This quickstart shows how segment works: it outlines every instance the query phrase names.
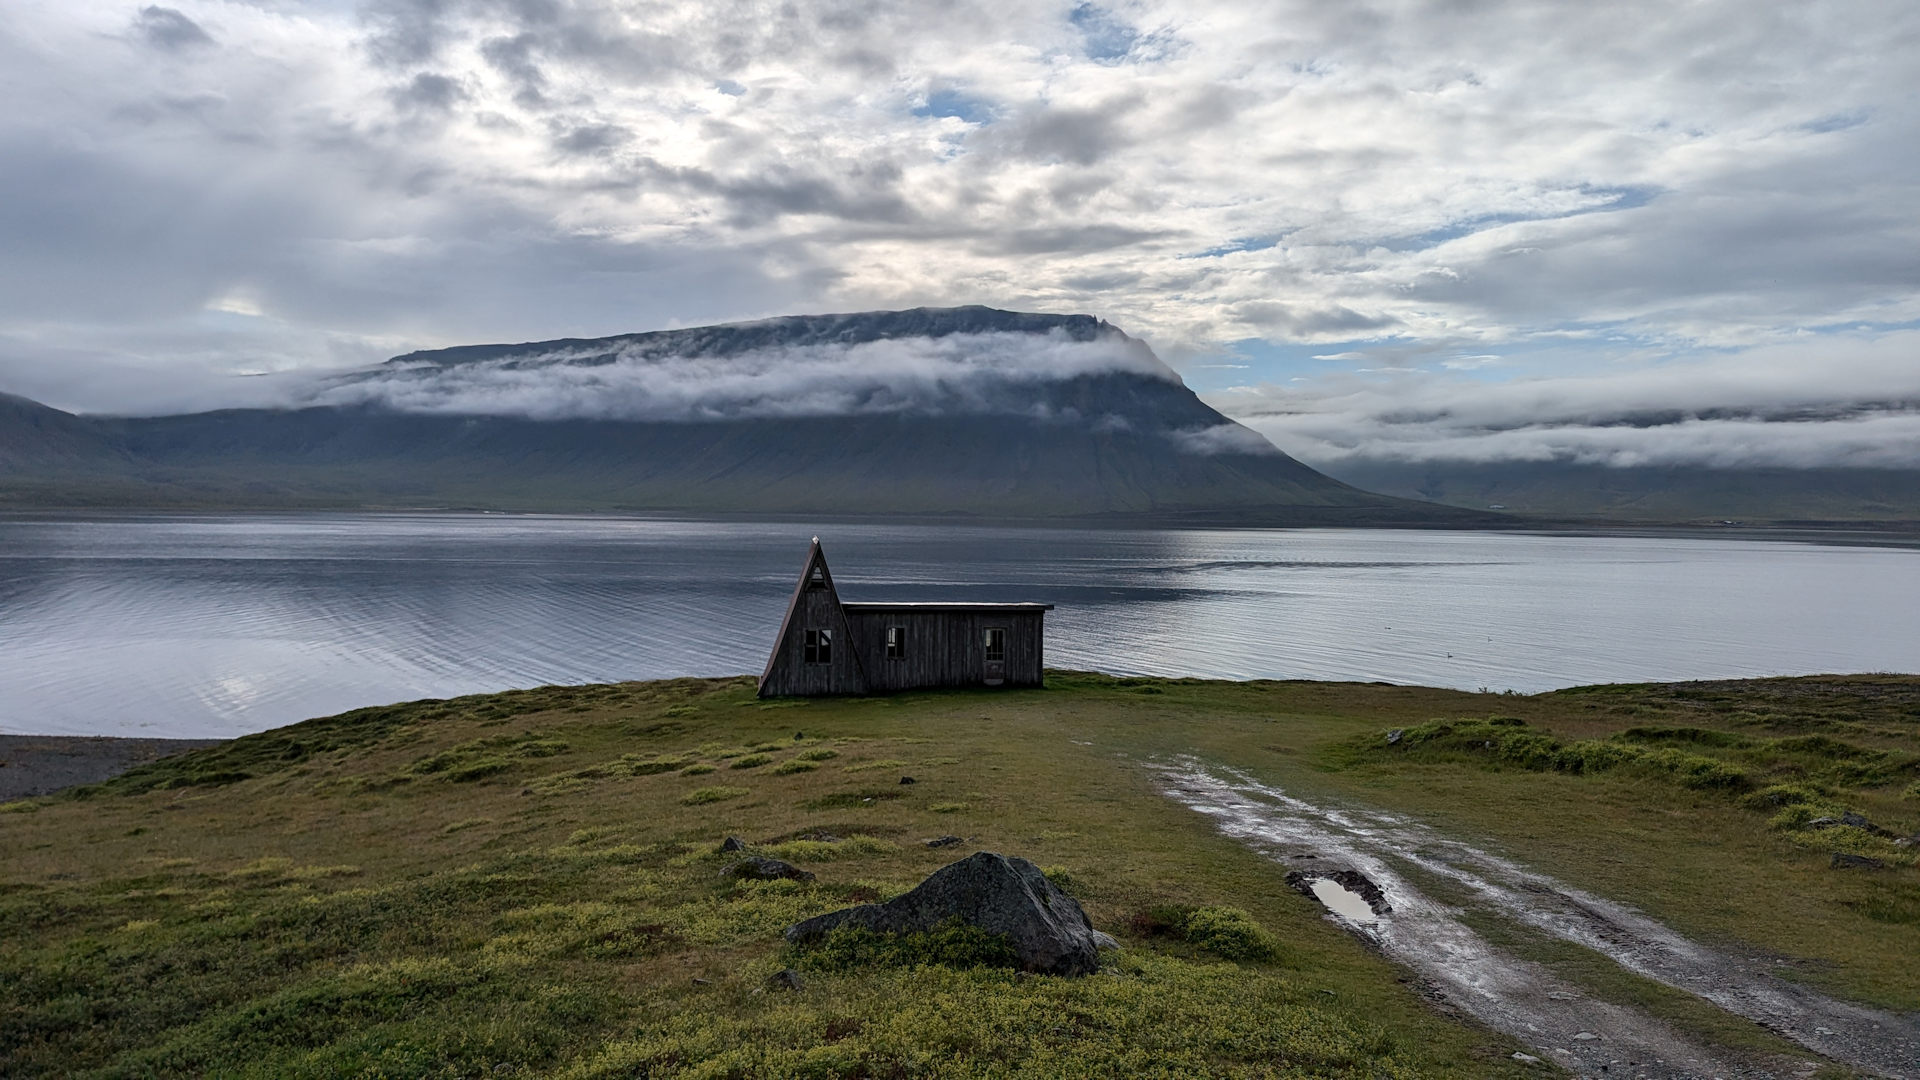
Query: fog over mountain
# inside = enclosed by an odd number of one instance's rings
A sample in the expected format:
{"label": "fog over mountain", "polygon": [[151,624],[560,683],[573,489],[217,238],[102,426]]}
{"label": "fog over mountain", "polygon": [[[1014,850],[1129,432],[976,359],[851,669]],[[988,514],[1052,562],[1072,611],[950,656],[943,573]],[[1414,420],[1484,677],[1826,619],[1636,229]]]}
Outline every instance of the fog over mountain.
{"label": "fog over mountain", "polygon": [[369,370],[275,384],[287,398],[278,406],[150,417],[80,417],[15,397],[0,402],[0,504],[17,506],[464,507],[802,514],[904,514],[1236,524],[1468,524],[1493,518],[1360,491],[1313,471],[1201,402],[1145,345],[1094,317],[1027,314],[970,307],[803,317],[597,339],[463,347],[404,355]]}

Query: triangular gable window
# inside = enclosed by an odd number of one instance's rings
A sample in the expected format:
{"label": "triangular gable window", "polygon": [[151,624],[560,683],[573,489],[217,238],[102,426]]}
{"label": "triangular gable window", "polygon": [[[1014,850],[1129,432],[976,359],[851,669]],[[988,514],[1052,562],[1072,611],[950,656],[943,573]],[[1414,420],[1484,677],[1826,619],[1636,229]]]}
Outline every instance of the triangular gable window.
{"label": "triangular gable window", "polygon": [[824,587],[826,583],[825,570],[821,564],[815,563],[810,570],[808,582],[810,588],[817,588]]}

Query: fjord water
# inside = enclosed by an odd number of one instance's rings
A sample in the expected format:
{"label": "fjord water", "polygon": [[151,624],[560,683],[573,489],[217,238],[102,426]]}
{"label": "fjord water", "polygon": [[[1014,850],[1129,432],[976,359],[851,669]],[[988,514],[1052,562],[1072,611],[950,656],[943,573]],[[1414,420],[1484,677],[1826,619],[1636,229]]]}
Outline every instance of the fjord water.
{"label": "fjord water", "polygon": [[1057,604],[1048,625],[1048,665],[1134,674],[1370,680],[1528,692],[1583,683],[1920,669],[1920,551],[1717,539],[1357,530],[1114,530],[444,514],[309,514],[0,519],[0,732],[202,737],[235,735],[363,705],[555,683],[760,672],[811,535],[820,534],[844,599],[1038,600]]}

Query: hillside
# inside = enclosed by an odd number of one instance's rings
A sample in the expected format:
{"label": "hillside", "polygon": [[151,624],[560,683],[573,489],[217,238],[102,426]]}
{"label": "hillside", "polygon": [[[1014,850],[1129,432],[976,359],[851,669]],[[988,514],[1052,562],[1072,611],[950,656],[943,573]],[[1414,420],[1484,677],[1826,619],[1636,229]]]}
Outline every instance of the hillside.
{"label": "hillside", "polygon": [[411,354],[320,387],[295,406],[140,418],[77,417],[20,401],[0,413],[0,444],[11,466],[0,479],[0,506],[467,507],[853,514],[939,514],[1281,524],[1454,524],[1497,521],[1497,517],[1375,495],[1322,476],[1207,407],[1141,343],[1089,316],[1054,316],[959,308],[793,318],[601,339],[467,347]]}
{"label": "hillside", "polygon": [[[1632,1025],[1669,1032],[1673,1051],[1710,1058],[1721,1075],[1816,1075],[1820,1057],[1693,994],[1615,965],[1607,939],[1578,947],[1445,880],[1445,848],[1422,846],[1425,868],[1398,859],[1394,918],[1411,929],[1437,896],[1512,970],[1548,973],[1527,1000],[1599,1026],[1592,1040],[1542,1044],[1493,1031],[1447,1000],[1448,990],[1338,924],[1282,879],[1309,861],[1280,836],[1249,845],[1186,804],[1199,771],[1225,769],[1367,823],[1378,810],[1443,831],[1587,891],[1587,908],[1618,900],[1736,958],[1758,957],[1781,995],[1832,994],[1894,1011],[1920,1009],[1920,871],[1904,848],[1852,826],[1821,831],[1815,815],[1853,811],[1902,833],[1916,828],[1915,679],[1895,676],[1587,688],[1523,698],[1372,685],[1119,679],[1054,672],[1047,690],[759,703],[748,679],[561,687],[367,709],[271,731],[138,769],[97,787],[0,806],[0,1072],[10,1076],[877,1076],[1131,1075],[1473,1077],[1543,1075],[1516,1055],[1624,1061]],[[1124,946],[1084,980],[1021,976],[960,952],[787,952],[780,930],[800,917],[897,892],[976,849],[1032,858]],[[816,873],[814,882],[735,882],[717,845],[727,835]],[[1841,1018],[1827,1052],[1863,1060],[1896,1044],[1852,1042]],[[1830,869],[1833,849],[1881,858],[1882,871]],[[798,990],[767,982],[785,964],[801,970]],[[1676,1075],[1642,1060],[1628,1075]]]}
{"label": "hillside", "polygon": [[1565,519],[1595,519],[1651,523],[1689,523],[1731,520],[1747,523],[1920,522],[1920,469],[1808,468],[1621,467],[1553,462],[1480,463],[1447,461],[1416,463],[1349,460],[1322,466],[1332,475],[1368,490],[1473,509],[1500,508],[1500,512]]}

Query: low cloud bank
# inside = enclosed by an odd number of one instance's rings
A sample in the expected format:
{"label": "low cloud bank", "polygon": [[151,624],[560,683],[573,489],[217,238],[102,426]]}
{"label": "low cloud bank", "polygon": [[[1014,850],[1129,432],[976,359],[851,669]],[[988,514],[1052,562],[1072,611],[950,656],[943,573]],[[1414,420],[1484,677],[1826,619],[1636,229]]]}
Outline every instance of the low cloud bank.
{"label": "low cloud bank", "polygon": [[1078,412],[1040,392],[1046,386],[1085,376],[1118,373],[1177,379],[1143,344],[1117,335],[1079,342],[1059,333],[990,333],[890,339],[863,343],[764,348],[731,355],[657,355],[641,347],[564,349],[453,363],[397,362],[313,389],[300,404],[380,407],[415,413],[512,416],[543,420],[581,419],[679,421],[887,414],[1014,414],[1046,417]]}
{"label": "low cloud bank", "polygon": [[1352,459],[1404,462],[1565,462],[1605,466],[1820,467],[1920,468],[1920,332],[1901,332],[1866,341],[1831,341],[1751,350],[1707,360],[1580,377],[1521,378],[1493,383],[1460,372],[1409,369],[1387,379],[1338,374],[1282,386],[1266,384],[1206,395],[1210,403],[1306,461],[1329,464]]}

